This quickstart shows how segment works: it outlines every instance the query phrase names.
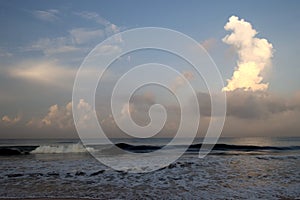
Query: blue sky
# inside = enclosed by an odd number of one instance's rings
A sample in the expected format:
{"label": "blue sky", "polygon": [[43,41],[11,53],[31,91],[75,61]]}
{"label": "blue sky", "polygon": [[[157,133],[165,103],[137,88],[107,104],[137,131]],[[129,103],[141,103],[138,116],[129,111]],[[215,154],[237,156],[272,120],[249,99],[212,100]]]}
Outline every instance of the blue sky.
{"label": "blue sky", "polygon": [[[270,88],[277,92],[288,92],[296,90],[299,83],[297,79],[299,72],[297,57],[297,53],[299,50],[299,43],[300,27],[296,20],[299,19],[299,3],[295,1],[281,2],[283,1],[272,1],[272,5],[267,1],[247,1],[243,2],[235,1],[231,1],[224,3],[217,1],[190,1],[186,2],[182,1],[153,1],[149,2],[131,1],[124,3],[117,1],[92,1],[88,3],[81,1],[1,1],[1,16],[0,23],[2,27],[0,34],[1,54],[9,53],[14,55],[13,58],[2,58],[0,62],[5,63],[13,62],[24,59],[43,57],[39,52],[25,52],[20,49],[26,48],[39,39],[48,38],[66,37],[70,30],[77,28],[85,28],[94,30],[103,28],[97,22],[82,19],[76,14],[84,11],[98,13],[101,17],[118,26],[122,30],[126,30],[132,28],[151,26],[163,27],[173,29],[185,33],[200,42],[212,38],[216,39],[221,49],[211,53],[225,77],[223,79],[229,78],[232,68],[228,65],[233,63],[225,63],[221,54],[226,45],[221,43],[221,39],[226,33],[223,27],[227,20],[232,15],[236,15],[253,23],[254,27],[259,32],[259,36],[264,37],[271,41],[275,49],[272,72]],[[59,11],[59,13],[54,13],[52,17],[49,14],[49,19],[38,18],[34,11],[46,11],[51,9]],[[96,40],[90,43],[91,48],[96,44]],[[105,39],[105,36],[97,40],[99,41]],[[282,85],[281,81],[286,81],[286,84]]]}
{"label": "blue sky", "polygon": [[[269,83],[268,93],[273,94],[290,102],[298,96],[300,83],[299,53],[300,49],[300,26],[298,22],[300,18],[300,1],[168,1],[46,1],[2,1],[0,4],[0,91],[1,95],[0,104],[1,129],[16,132],[25,127],[24,136],[31,132],[42,132],[36,127],[27,127],[29,122],[37,121],[47,115],[49,107],[56,104],[65,111],[67,103],[71,101],[72,89],[75,74],[85,56],[99,43],[112,35],[132,28],[147,27],[163,27],[179,31],[191,37],[200,43],[205,44],[208,51],[216,63],[226,84],[226,79],[230,79],[236,67],[237,56],[231,46],[221,41],[229,33],[224,28],[230,16],[235,15],[251,23],[258,32],[257,38],[265,38],[273,45],[274,51],[271,65],[264,74],[264,81]],[[137,53],[130,58],[137,63],[148,61],[149,57]],[[125,59],[115,64],[117,70],[124,66],[131,67]],[[168,56],[160,58],[167,60]],[[155,57],[155,52],[150,57]],[[52,129],[47,129],[50,133]]]}

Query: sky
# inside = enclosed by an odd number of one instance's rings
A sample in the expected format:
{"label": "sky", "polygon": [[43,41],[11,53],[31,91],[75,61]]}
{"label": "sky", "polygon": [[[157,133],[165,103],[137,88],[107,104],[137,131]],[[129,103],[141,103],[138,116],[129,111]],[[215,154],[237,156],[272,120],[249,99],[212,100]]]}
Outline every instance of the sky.
{"label": "sky", "polygon": [[[299,65],[300,39],[300,26],[297,20],[300,19],[300,1],[295,1],[205,1],[100,1],[11,1],[1,0],[0,6],[0,138],[68,138],[77,137],[72,115],[72,91],[76,73],[88,53],[100,43],[112,35],[135,28],[148,27],[163,27],[181,32],[192,38],[204,47],[214,61],[220,72],[227,97],[227,113],[222,136],[300,136],[300,69]],[[114,62],[103,83],[97,88],[96,101],[96,110],[99,121],[110,137],[126,137],[116,125],[109,109],[111,91],[117,79],[134,66],[155,61],[172,66],[183,74],[196,91],[200,108],[201,118],[198,136],[204,136],[208,124],[211,119],[209,95],[204,83],[191,69],[188,63],[166,52],[146,50],[126,55]],[[144,126],[149,123],[148,111],[152,104],[161,104],[165,106],[168,116],[165,126],[157,137],[172,137],[177,130],[180,118],[179,104],[170,92],[152,84],[138,90],[129,103],[124,105],[119,111],[121,116],[130,114],[136,123]],[[170,90],[185,94],[188,85],[179,77],[163,74],[150,73],[146,77],[155,76],[170,80]],[[92,105],[82,100],[74,107],[90,110]],[[118,50],[118,46],[109,46],[105,53]],[[193,119],[193,112],[188,116]]]}

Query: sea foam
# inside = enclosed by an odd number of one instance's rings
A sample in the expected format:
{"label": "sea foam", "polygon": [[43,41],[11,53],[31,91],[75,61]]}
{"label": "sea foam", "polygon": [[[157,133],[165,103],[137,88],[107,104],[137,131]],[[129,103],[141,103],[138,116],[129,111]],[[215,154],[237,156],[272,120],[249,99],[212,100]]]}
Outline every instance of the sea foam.
{"label": "sea foam", "polygon": [[91,147],[85,147],[80,143],[76,143],[78,144],[70,144],[52,145],[44,145],[40,146],[34,150],[29,153],[36,154],[43,154],[43,153],[47,154],[51,154],[68,153],[84,153],[88,152],[95,151],[95,149]]}

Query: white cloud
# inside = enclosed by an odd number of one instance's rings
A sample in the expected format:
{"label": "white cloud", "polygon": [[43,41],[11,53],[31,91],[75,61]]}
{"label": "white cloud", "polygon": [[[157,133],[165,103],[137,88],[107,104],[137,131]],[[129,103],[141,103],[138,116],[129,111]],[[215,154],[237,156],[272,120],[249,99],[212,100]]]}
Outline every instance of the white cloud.
{"label": "white cloud", "polygon": [[223,42],[233,46],[236,50],[238,54],[238,58],[237,67],[234,72],[232,78],[227,80],[228,84],[223,90],[226,91],[232,91],[239,88],[246,90],[250,90],[254,91],[259,90],[266,90],[268,87],[268,83],[262,83],[263,79],[262,74],[263,70],[270,64],[273,53],[273,48],[272,44],[265,39],[255,37],[257,33],[255,29],[253,29],[251,24],[235,16],[229,17],[229,21],[224,28],[228,31],[232,31],[232,34],[227,35],[223,38]]}
{"label": "white cloud", "polygon": [[0,57],[11,57],[13,54],[4,50],[0,48]]}
{"label": "white cloud", "polygon": [[85,99],[80,99],[80,100],[76,107],[79,118],[76,122],[78,126],[89,128],[89,126],[92,127],[91,122],[95,114],[96,114],[94,110],[91,105],[84,100]]}
{"label": "white cloud", "polygon": [[202,46],[208,51],[212,50],[216,45],[217,41],[215,38],[210,38],[206,40],[205,40],[202,42],[201,43]]}
{"label": "white cloud", "polygon": [[55,9],[50,9],[46,10],[39,10],[33,11],[33,15],[39,19],[44,21],[53,22],[59,19],[57,15],[59,14],[59,11]]}
{"label": "white cloud", "polygon": [[134,104],[130,103],[125,103],[122,108],[121,111],[121,118],[130,118],[132,114],[135,110],[134,108]]}
{"label": "white cloud", "polygon": [[96,52],[93,52],[97,55],[98,53],[102,55],[107,55],[115,53],[118,53],[122,51],[121,47],[117,45],[112,45],[108,44],[110,45],[102,45],[96,49]]}
{"label": "white cloud", "polygon": [[[255,92],[239,90],[228,93],[228,110],[223,136],[282,136],[286,134],[286,136],[297,135],[300,127],[299,121],[300,113],[300,92],[293,97],[284,99],[274,96],[268,93],[259,91]],[[31,130],[47,129],[52,128],[64,131],[74,131],[74,125],[72,113],[72,103],[70,102],[64,106],[60,106],[56,104],[49,107],[48,112],[43,116],[39,118],[34,118],[27,123],[27,127]],[[148,113],[150,106],[156,103],[151,95],[147,95],[133,97],[132,102],[124,104],[117,117],[121,120],[125,117],[131,117],[138,125],[145,126],[150,122]],[[178,128],[180,121],[180,108],[176,105],[166,105],[166,109],[168,113],[168,118],[163,133],[170,137]],[[92,106],[82,99],[81,99],[75,107],[82,114],[78,122],[81,126],[85,126],[89,127],[95,113],[94,112]],[[101,125],[104,131],[112,136],[123,136],[115,122],[114,118],[109,113],[101,112]],[[21,115],[15,117],[3,116],[0,124],[13,125],[21,120]],[[205,132],[211,117],[203,114],[202,116],[200,128],[200,133]],[[209,108],[209,102],[204,101],[208,104]],[[193,117],[192,112],[190,117]]]}
{"label": "white cloud", "polygon": [[51,86],[52,85],[63,87],[70,86],[72,86],[75,75],[77,70],[63,66],[59,65],[60,64],[56,62],[44,61],[26,61],[28,62],[23,62],[16,65],[17,66],[9,67],[8,75],[15,78],[25,79],[23,80],[38,82],[47,84]]}
{"label": "white cloud", "polygon": [[190,71],[185,71],[181,74],[185,77],[185,79],[181,77],[182,76],[177,76],[171,84],[170,88],[171,88],[172,91],[175,91],[187,84],[186,80],[184,79],[189,80],[187,81],[195,79],[194,78],[194,74]]}
{"label": "white cloud", "polygon": [[[76,57],[75,60],[79,59],[78,58],[78,53],[81,53],[82,56],[86,55],[87,51],[91,50],[89,45],[93,44],[95,45],[102,41],[106,37],[108,37],[120,31],[120,28],[114,24],[103,18],[99,14],[92,12],[80,12],[75,14],[87,20],[91,20],[101,25],[99,28],[90,28],[80,27],[69,30],[67,35],[59,37],[53,38],[41,38],[34,42],[28,46],[20,49],[24,51],[41,51],[44,55],[49,57],[54,56],[54,57],[61,56],[66,56],[65,54]],[[53,21],[59,18],[56,16],[59,14],[59,10],[49,10],[45,11],[34,11],[34,14],[39,18],[48,21]],[[119,36],[115,36],[115,42],[118,43],[122,42],[122,38]],[[1,57],[1,50],[0,55]]]}
{"label": "white cloud", "polygon": [[27,51],[41,51],[47,56],[57,55],[59,54],[70,53],[81,50],[80,49],[80,48],[75,47],[72,43],[71,39],[69,39],[66,37],[59,37],[55,38],[51,38],[53,39],[48,38],[44,38],[40,39],[35,42],[29,47],[26,48]]}
{"label": "white cloud", "polygon": [[[74,13],[77,15],[83,18],[84,19],[93,21],[105,27],[104,31],[105,31],[106,36],[109,36],[117,33],[120,32],[120,28],[116,25],[112,23],[98,14],[99,13],[91,12],[83,11],[85,12],[80,12]],[[121,42],[121,38],[119,38],[120,40]]]}
{"label": "white cloud", "polygon": [[74,13],[77,15],[83,18],[88,20],[92,20],[99,24],[103,25],[104,26],[109,26],[111,23],[107,20],[99,15],[98,13],[94,12],[82,11],[84,12],[80,12]]}
{"label": "white cloud", "polygon": [[[72,112],[72,102],[68,102],[65,106],[59,106],[56,104],[49,107],[48,112],[46,115],[40,118],[34,118],[29,121],[26,125],[29,127],[38,128],[53,128],[65,130],[69,130],[75,128],[74,123]],[[80,99],[79,103],[77,104],[75,108],[79,114],[80,118],[77,122],[78,123],[77,125],[82,127],[85,126],[89,126],[92,118],[95,113],[91,105],[88,104],[84,99]]]}
{"label": "white cloud", "polygon": [[[63,65],[56,61],[40,60],[38,61],[25,61],[12,65],[8,66],[4,69],[0,70],[4,74],[12,78],[22,80],[31,83],[36,83],[40,84],[45,87],[51,88],[55,87],[59,90],[67,90],[71,91],[73,87],[74,82],[78,68],[72,68],[68,66]],[[90,79],[90,77],[94,77],[103,72],[97,68],[92,69],[87,69],[81,72],[80,76],[86,80]],[[115,74],[109,70],[107,70],[103,76],[102,81],[110,81],[115,79]]]}
{"label": "white cloud", "polygon": [[4,122],[4,123],[9,125],[13,125],[17,123],[21,120],[22,116],[20,115],[15,116],[17,117],[11,118],[10,117],[6,115],[2,117],[2,122]]}
{"label": "white cloud", "polygon": [[64,107],[60,107],[56,104],[51,106],[48,110],[48,111],[47,115],[40,119],[33,119],[28,122],[27,125],[28,126],[40,128],[47,127],[52,127],[62,129],[69,129],[74,127],[72,113],[72,103],[70,102]]}
{"label": "white cloud", "polygon": [[93,41],[93,40],[100,41],[100,39],[102,39],[104,35],[104,31],[100,29],[93,30],[84,28],[78,28],[70,30],[70,34],[73,40],[76,44],[84,44]]}

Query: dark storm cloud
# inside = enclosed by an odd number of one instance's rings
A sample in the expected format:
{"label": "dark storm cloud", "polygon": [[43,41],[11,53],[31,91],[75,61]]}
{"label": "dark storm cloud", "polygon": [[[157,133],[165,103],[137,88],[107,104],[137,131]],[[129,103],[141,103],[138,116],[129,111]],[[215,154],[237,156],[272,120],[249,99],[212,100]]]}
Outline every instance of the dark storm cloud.
{"label": "dark storm cloud", "polygon": [[227,116],[233,116],[238,118],[251,119],[261,119],[269,117],[271,115],[286,111],[292,109],[288,104],[287,100],[284,99],[271,94],[270,93],[257,91],[257,92],[237,90],[231,92],[227,92]]}
{"label": "dark storm cloud", "polygon": [[[283,98],[267,92],[257,91],[250,91],[237,90],[230,92],[226,92],[227,100],[227,117],[228,116],[244,119],[263,119],[275,114],[288,111],[295,111],[300,109],[300,98],[296,97],[290,98]],[[211,104],[210,95],[207,93],[199,92],[197,94],[200,110],[202,116],[211,116]]]}

